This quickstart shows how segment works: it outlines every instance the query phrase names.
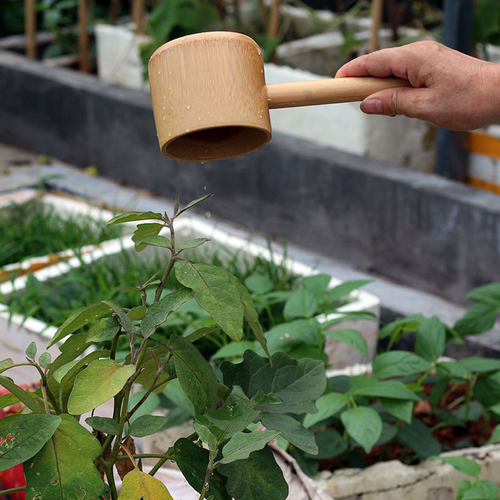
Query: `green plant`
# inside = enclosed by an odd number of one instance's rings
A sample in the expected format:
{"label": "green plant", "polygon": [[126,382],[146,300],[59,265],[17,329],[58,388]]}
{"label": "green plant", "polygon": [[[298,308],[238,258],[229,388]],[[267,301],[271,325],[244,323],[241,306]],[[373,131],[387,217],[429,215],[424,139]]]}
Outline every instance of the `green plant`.
{"label": "green plant", "polygon": [[[306,472],[313,473],[318,470],[318,459],[325,460],[322,467],[335,468],[347,464],[351,466],[363,466],[382,459],[398,458],[410,464],[448,450],[468,446],[500,441],[500,359],[468,357],[456,361],[441,359],[447,342],[463,342],[463,336],[477,334],[491,328],[500,312],[500,282],[475,289],[467,296],[475,303],[462,318],[449,328],[436,317],[426,318],[419,314],[394,321],[382,328],[379,338],[389,340],[387,350],[376,355],[371,366],[371,373],[354,376],[341,375],[329,378],[326,392],[317,402],[318,412],[305,416],[303,425],[315,433],[319,452],[316,458],[297,450],[291,444],[286,447],[301,462]],[[393,350],[394,345],[411,332],[416,332],[414,351]],[[479,434],[472,428],[480,428]]]}
{"label": "green plant", "polygon": [[[153,477],[167,459],[176,462],[189,483],[200,493],[199,498],[228,499],[287,498],[288,487],[267,443],[280,435],[307,453],[317,452],[313,434],[299,422],[304,415],[315,411],[315,399],[324,391],[326,380],[323,363],[312,359],[293,359],[281,351],[271,356],[248,291],[236,278],[223,268],[186,259],[185,250],[204,244],[205,238],[177,243],[174,224],[177,217],[207,197],[203,197],[181,208],[176,200],[173,214],[131,212],[115,217],[109,224],[140,221],[133,236],[138,251],[149,245],[165,249],[171,254],[165,269],[136,287],[142,306],[126,310],[114,301],[103,301],[73,312],[58,329],[50,345],[60,343],[60,354],[53,361],[47,351],[38,356],[34,343],[27,347],[25,364],[40,375],[40,389],[34,392],[23,391],[10,377],[0,374],[0,384],[12,393],[0,397],[1,405],[8,406],[20,400],[26,407],[24,413],[8,416],[0,420],[0,471],[23,463],[27,491],[34,497],[69,499],[119,498],[113,474],[116,469],[123,479],[121,498],[170,498],[167,487]],[[225,361],[217,371],[199,352],[195,344],[214,328],[201,328],[184,337],[172,333],[162,341],[153,340],[154,333],[176,309],[192,298],[207,311],[218,326],[234,341],[242,340],[244,320],[249,324],[266,355],[246,351],[241,365]],[[167,426],[170,418],[141,414],[151,395],[166,386],[176,386],[193,408],[195,433],[179,440],[161,455],[146,455],[158,461],[149,473],[141,471],[140,460],[146,456],[134,452],[134,437],[152,434]],[[113,417],[101,417],[94,411],[110,398],[113,402]],[[172,272],[183,287],[163,295],[163,290]],[[121,337],[127,339],[128,351],[118,359],[117,346]],[[17,365],[9,359],[0,362],[0,372],[15,369]],[[104,339],[111,342],[110,349],[88,349]],[[148,289],[154,289],[153,304],[145,303]],[[144,389],[136,400],[131,395],[138,384]],[[90,433],[79,421],[90,412],[85,422],[95,430]],[[168,227],[170,239],[158,233]],[[267,430],[255,429],[261,423]]]}
{"label": "green plant", "polygon": [[486,46],[488,44],[500,45],[500,6],[497,0],[477,0],[474,11],[474,36],[475,42],[482,45],[487,59],[489,58]]}
{"label": "green plant", "polygon": [[29,257],[41,256],[55,253],[65,250],[98,243],[119,236],[122,232],[114,228],[103,227],[99,222],[86,215],[70,216],[68,217],[58,214],[56,210],[37,198],[36,198],[28,202],[20,204],[12,204],[0,210],[0,267],[10,263],[19,262]]}

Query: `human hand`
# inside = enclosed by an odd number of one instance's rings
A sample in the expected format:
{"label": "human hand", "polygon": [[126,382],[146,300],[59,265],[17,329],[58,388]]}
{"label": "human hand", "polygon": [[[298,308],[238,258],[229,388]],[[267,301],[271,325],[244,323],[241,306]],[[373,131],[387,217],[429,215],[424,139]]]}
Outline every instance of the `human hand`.
{"label": "human hand", "polygon": [[403,115],[428,121],[442,127],[455,130],[469,130],[500,121],[500,65],[483,61],[464,54],[432,41],[420,41],[400,47],[380,50],[360,57],[349,62],[339,69],[335,77],[370,76],[381,77],[394,76],[406,79],[410,82],[411,86],[380,91],[366,98],[361,104],[362,111],[371,114],[381,114],[390,116]]}

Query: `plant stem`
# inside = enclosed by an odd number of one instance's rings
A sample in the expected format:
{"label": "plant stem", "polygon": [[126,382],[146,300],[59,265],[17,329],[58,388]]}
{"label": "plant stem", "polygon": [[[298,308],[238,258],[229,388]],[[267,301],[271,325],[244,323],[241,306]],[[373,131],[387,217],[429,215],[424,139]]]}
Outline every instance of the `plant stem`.
{"label": "plant stem", "polygon": [[149,475],[154,476],[154,475],[165,462],[169,459],[173,459],[174,457],[173,453],[173,449],[171,446],[164,454],[160,456],[160,458],[156,464],[154,466],[149,473]]}
{"label": "plant stem", "polygon": [[177,255],[175,247],[175,232],[173,223],[173,219],[167,225],[170,231],[171,248],[170,250],[171,254],[171,258],[167,267],[161,279],[160,284],[157,289],[155,295],[154,304],[160,300],[162,292],[166,284],[167,279],[171,271],[176,260]]}
{"label": "plant stem", "polygon": [[118,496],[115,483],[114,481],[113,470],[113,463],[109,464],[107,463],[104,468],[109,487],[110,487],[112,500],[116,500]]}
{"label": "plant stem", "polygon": [[212,471],[217,450],[213,451],[214,450],[210,450],[209,455],[209,463],[208,463],[206,472],[203,484],[203,488],[200,494],[199,500],[204,500],[205,496],[209,489],[209,480],[212,473]]}
{"label": "plant stem", "polygon": [[20,487],[18,487],[2,490],[0,492],[0,497],[12,494],[12,493],[21,492],[25,491],[26,487],[24,486]]}

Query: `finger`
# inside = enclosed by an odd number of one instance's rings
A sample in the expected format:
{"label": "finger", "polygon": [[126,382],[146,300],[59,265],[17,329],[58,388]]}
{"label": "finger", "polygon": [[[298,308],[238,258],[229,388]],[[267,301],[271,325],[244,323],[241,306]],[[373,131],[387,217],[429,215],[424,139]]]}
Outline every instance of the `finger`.
{"label": "finger", "polygon": [[431,90],[423,88],[396,88],[378,92],[367,97],[361,104],[361,110],[368,114],[378,114],[390,116],[403,115],[414,118],[418,118],[430,121],[432,121],[432,115],[435,110],[435,106],[432,106],[429,97]]}

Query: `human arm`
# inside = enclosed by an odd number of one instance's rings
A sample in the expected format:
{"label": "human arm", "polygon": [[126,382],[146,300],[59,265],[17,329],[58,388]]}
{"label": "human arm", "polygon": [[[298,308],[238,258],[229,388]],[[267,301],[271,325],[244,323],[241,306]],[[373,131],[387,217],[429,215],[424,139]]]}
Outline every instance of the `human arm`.
{"label": "human arm", "polygon": [[436,42],[422,41],[399,47],[380,50],[360,57],[346,64],[337,72],[336,77],[367,76],[385,77],[393,75],[408,80],[412,87],[386,90],[371,95],[362,102],[361,109],[368,114],[381,114],[390,116],[403,115],[428,121],[442,127],[455,130],[470,130],[493,123],[500,122],[500,65],[480,60],[451,49]]}

